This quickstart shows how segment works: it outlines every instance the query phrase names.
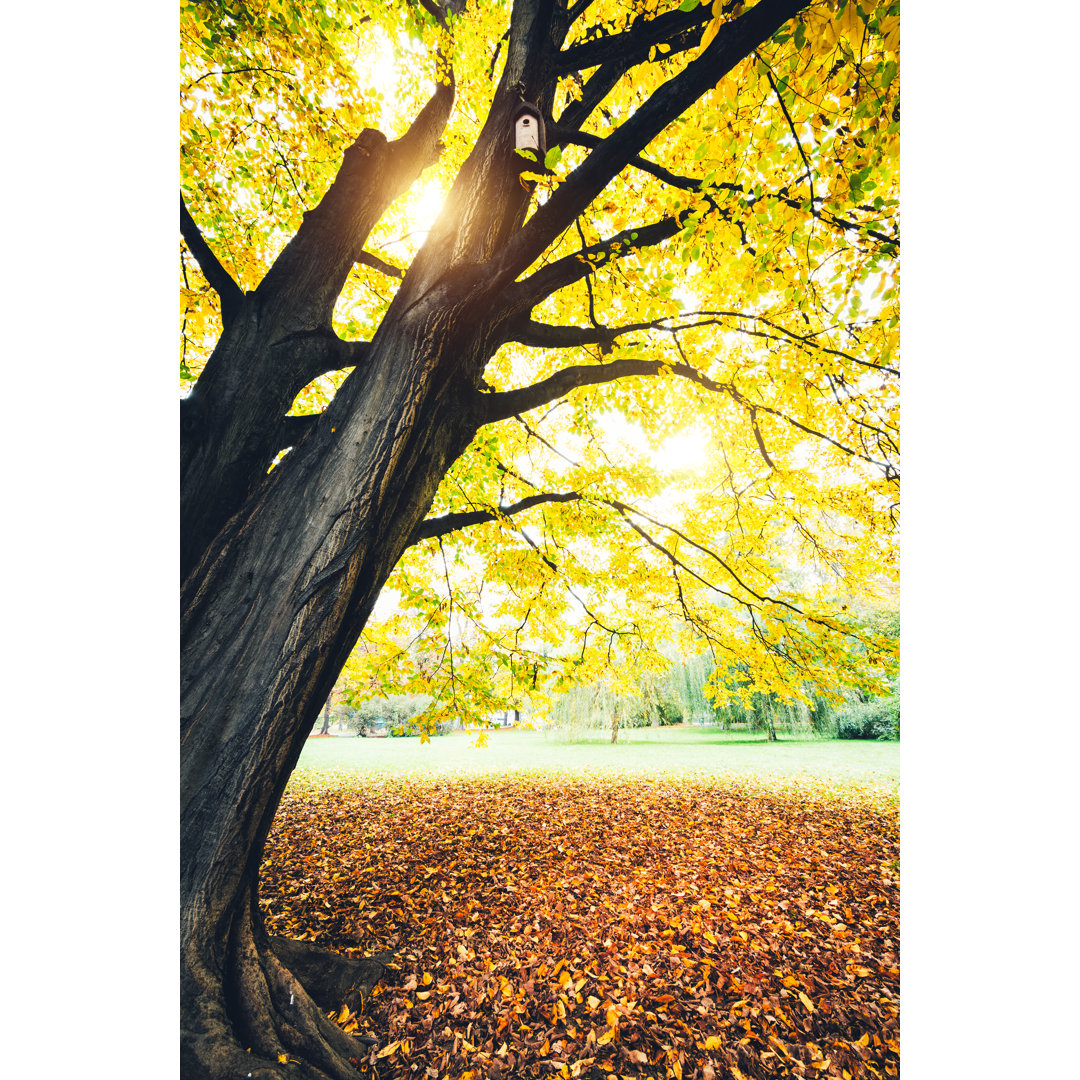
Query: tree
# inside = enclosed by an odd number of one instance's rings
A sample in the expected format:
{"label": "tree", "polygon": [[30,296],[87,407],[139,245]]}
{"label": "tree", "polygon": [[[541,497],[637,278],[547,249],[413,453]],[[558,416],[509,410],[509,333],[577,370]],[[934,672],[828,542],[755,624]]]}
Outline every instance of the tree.
{"label": "tree", "polygon": [[[304,990],[313,962],[291,947],[285,964],[263,931],[256,900],[261,852],[279,800],[306,738],[389,579],[445,644],[435,676],[437,709],[468,710],[597,672],[624,648],[638,654],[677,625],[722,664],[745,664],[761,690],[799,697],[807,685],[842,680],[876,687],[892,661],[884,643],[867,669],[867,635],[846,618],[839,598],[893,577],[896,513],[896,5],[766,0],[754,4],[599,0],[334,2],[185,3],[181,228],[184,302],[181,427],[181,1058],[185,1077],[350,1077],[357,1049]],[[697,476],[693,508],[662,516],[653,503],[687,477],[604,455],[603,420],[614,410],[639,422],[647,438],[668,439],[693,415],[717,433],[716,474]],[[425,172],[454,181],[426,237],[391,244],[409,206],[397,202]],[[544,162],[515,154],[512,120],[522,101],[535,102],[546,123]],[[396,111],[360,83],[381,41],[399,55]],[[466,652],[451,630],[456,617],[486,628],[487,647]],[[391,669],[410,655],[388,637],[373,651]],[[401,110],[428,81],[436,87],[407,123]],[[809,577],[795,590],[784,575],[793,558]],[[389,139],[374,126],[381,108],[401,135]],[[480,599],[483,581],[499,592],[494,613]],[[441,562],[445,591],[430,575]]]}

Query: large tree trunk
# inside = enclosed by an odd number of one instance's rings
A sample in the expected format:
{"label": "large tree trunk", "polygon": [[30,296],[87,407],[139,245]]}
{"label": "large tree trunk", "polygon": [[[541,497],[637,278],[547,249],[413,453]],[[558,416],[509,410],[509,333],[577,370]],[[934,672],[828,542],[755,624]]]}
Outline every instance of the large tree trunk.
{"label": "large tree trunk", "polygon": [[[181,898],[185,1067],[190,1075],[229,1076],[244,1059],[240,1042],[274,1062],[282,1052],[301,1056],[327,1075],[348,1076],[349,1039],[320,1016],[294,978],[267,950],[256,907],[258,864],[276,808],[311,727],[375,603],[379,590],[425,516],[445,469],[470,441],[475,427],[446,370],[467,344],[453,333],[453,305],[438,308],[440,336],[433,340],[430,315],[420,304],[411,317],[383,327],[364,381],[363,404],[349,411],[335,401],[322,425],[294,452],[299,460],[271,473],[255,501],[217,539],[183,589],[182,624]],[[318,443],[334,439],[342,445],[336,454],[326,454]],[[402,417],[424,418],[422,423],[402,424]]]}

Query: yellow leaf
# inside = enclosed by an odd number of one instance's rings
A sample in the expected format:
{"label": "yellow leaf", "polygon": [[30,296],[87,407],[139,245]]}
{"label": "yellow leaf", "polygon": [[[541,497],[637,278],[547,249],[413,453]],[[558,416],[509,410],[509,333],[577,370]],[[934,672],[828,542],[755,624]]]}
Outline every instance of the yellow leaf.
{"label": "yellow leaf", "polygon": [[400,1045],[400,1041],[393,1041],[377,1053],[376,1058],[379,1059],[390,1056],[397,1050]]}
{"label": "yellow leaf", "polygon": [[288,1063],[289,1059],[289,1055],[286,1053],[280,1053],[277,1058],[279,1063],[283,1064]]}
{"label": "yellow leaf", "polygon": [[705,27],[705,31],[701,37],[701,51],[703,52],[712,44],[713,40],[720,31],[720,27],[724,25],[720,18],[714,15],[712,22]]}
{"label": "yellow leaf", "polygon": [[605,1031],[603,1035],[599,1036],[596,1041],[598,1045],[605,1045],[611,1042],[614,1036],[614,1029],[610,1028]]}
{"label": "yellow leaf", "polygon": [[799,990],[798,995],[799,999],[810,1012],[814,1012],[814,1006],[812,1001],[806,994]]}

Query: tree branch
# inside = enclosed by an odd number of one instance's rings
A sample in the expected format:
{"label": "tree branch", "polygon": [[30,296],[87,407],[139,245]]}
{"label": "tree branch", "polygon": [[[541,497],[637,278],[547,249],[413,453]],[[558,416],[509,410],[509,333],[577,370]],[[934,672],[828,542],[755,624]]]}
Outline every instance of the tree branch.
{"label": "tree branch", "polygon": [[295,447],[307,433],[314,428],[321,418],[323,414],[318,414],[299,415],[295,416],[291,415],[284,417],[281,423],[278,441],[280,449]]}
{"label": "tree branch", "polygon": [[303,223],[269,270],[257,290],[260,296],[274,297],[275,319],[284,331],[330,325],[335,302],[353,265],[365,254],[363,246],[373,228],[392,201],[409,188],[424,168],[436,162],[441,151],[441,139],[454,99],[453,73],[448,71],[448,81],[440,84],[403,136],[391,143],[376,129],[365,129],[345,151],[343,162],[333,183],[316,207],[305,214]]}
{"label": "tree branch", "polygon": [[621,64],[623,72],[646,59],[651,48],[662,43],[671,44],[672,50],[667,55],[693,47],[699,42],[703,26],[711,17],[711,8],[707,2],[690,12],[670,11],[650,19],[638,19],[630,29],[621,33],[604,35],[570,47],[559,54],[555,63],[555,69],[560,76],[611,62]]}
{"label": "tree branch", "polygon": [[657,320],[630,324],[618,327],[586,327],[550,325],[527,319],[519,319],[506,325],[506,341],[512,341],[529,347],[546,348],[570,348],[591,345],[610,346],[619,336],[644,329],[660,329],[663,323]]}
{"label": "tree branch", "polygon": [[[823,440],[845,453],[884,470],[887,479],[899,479],[892,466],[861,453],[771,407],[750,401],[732,384],[718,383],[686,363],[671,364],[658,360],[646,360],[624,357],[606,364],[576,365],[562,369],[546,379],[527,387],[490,394],[477,393],[476,397],[480,426],[524,413],[562,397],[580,387],[603,384],[627,377],[651,377],[666,372],[689,380],[712,392],[723,393],[748,411],[757,435],[756,413],[763,413],[776,417],[803,432]],[[760,440],[759,445],[767,462],[773,465]]]}
{"label": "tree branch", "polygon": [[[785,188],[775,192],[765,192],[751,199],[746,205],[749,210],[758,200],[775,199],[794,209],[808,211],[811,217],[834,229],[845,232],[849,230],[860,231],[882,244],[899,250],[899,240],[861,224],[838,216],[813,204],[824,201],[813,195],[813,185],[811,180],[811,203],[790,196]],[[709,190],[722,190],[744,195],[748,192],[744,185],[732,182],[714,182],[706,188],[699,179],[675,174],[658,164],[638,155],[628,160],[627,165],[656,177],[664,183],[682,190],[708,195]],[[569,144],[592,148],[600,147],[605,140],[597,135],[576,131],[570,126],[563,126],[561,122],[549,128],[549,138],[552,144]],[[733,220],[729,212],[720,210],[725,220]],[[810,168],[803,154],[804,162]]]}
{"label": "tree branch", "polygon": [[632,251],[662,243],[679,232],[686,217],[691,211],[687,210],[678,215],[666,217],[648,225],[624,230],[612,237],[549,264],[506,290],[505,303],[510,313],[529,310],[548,296],[587,275],[608,262]]}
{"label": "tree branch", "polygon": [[[563,130],[577,130],[600,104],[617,84],[625,71],[619,63],[609,63],[599,67],[583,86],[581,98],[573,101],[566,107],[560,116],[556,126]],[[550,145],[556,145],[559,140],[552,140],[548,137]]]}
{"label": "tree branch", "polygon": [[483,523],[511,517],[535,506],[547,503],[562,503],[580,500],[583,496],[577,492],[545,493],[529,496],[513,504],[490,509],[452,513],[429,519],[421,523],[409,541],[410,546],[423,540],[441,537],[460,529]]}
{"label": "tree branch", "polygon": [[593,4],[594,0],[578,0],[578,2],[569,8],[567,15],[567,23],[571,24]]}
{"label": "tree branch", "polygon": [[[844,351],[831,348],[815,341],[816,334],[798,334],[763,316],[735,311],[711,311],[706,310],[688,314],[687,317],[709,316],[707,322],[692,325],[688,327],[713,324],[714,319],[726,318],[741,319],[760,323],[769,327],[803,347],[842,358],[861,366],[899,376],[899,370],[889,366],[862,359]],[[777,336],[739,326],[733,326],[734,331],[750,336],[761,337],[773,341],[783,340]]]}
{"label": "tree branch", "polygon": [[656,376],[663,368],[687,377],[710,389],[719,390],[724,389],[687,365],[670,365],[658,360],[641,360],[634,358],[621,358],[610,363],[570,366],[531,386],[492,394],[480,394],[481,424],[490,423],[526,412],[564,396],[573,390],[585,386],[604,384],[620,378],[636,376]]}
{"label": "tree branch", "polygon": [[393,265],[366,251],[362,251],[356,261],[361,264],[368,266],[382,273],[387,276],[400,280],[404,277],[405,271]]}
{"label": "tree branch", "polygon": [[789,129],[794,139],[806,169],[806,175],[809,187],[811,208],[815,201],[813,177],[813,172],[809,161],[803,147],[794,123],[782,95],[781,91],[774,78],[770,67],[765,64],[767,78],[780,106]]}
{"label": "tree branch", "polygon": [[321,375],[357,366],[364,362],[370,349],[370,343],[363,341],[347,341],[339,337],[333,330],[320,330],[294,332],[274,341],[270,347],[276,361],[281,362],[284,368],[289,371],[296,391]]}
{"label": "tree branch", "polygon": [[188,209],[181,191],[181,234],[189,250],[196,260],[205,278],[214,290],[218,293],[223,327],[228,327],[235,317],[244,301],[245,293],[221,264],[203,237]]}
{"label": "tree branch", "polygon": [[807,0],[762,0],[743,15],[724,26],[706,49],[681,72],[660,86],[637,111],[601,143],[536,212],[491,262],[492,273],[509,282],[525,270],[560,235],[632,158],[641,153],[650,142],[736,65],[807,4]]}

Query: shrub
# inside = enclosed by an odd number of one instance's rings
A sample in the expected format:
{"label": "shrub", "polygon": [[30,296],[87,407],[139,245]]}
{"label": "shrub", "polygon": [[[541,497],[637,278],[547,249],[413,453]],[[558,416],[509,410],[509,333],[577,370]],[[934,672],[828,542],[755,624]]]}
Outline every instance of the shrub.
{"label": "shrub", "polygon": [[[416,719],[429,705],[431,699],[420,695],[388,695],[390,696],[364,700],[350,710],[349,726],[360,732],[370,732],[380,723],[386,727],[390,736],[419,736],[421,728]],[[439,724],[435,734],[442,735],[450,728],[451,724]]]}
{"label": "shrub", "polygon": [[837,716],[837,737],[841,739],[863,739],[892,740],[899,739],[900,710],[899,695],[863,703],[852,703],[841,709]]}

